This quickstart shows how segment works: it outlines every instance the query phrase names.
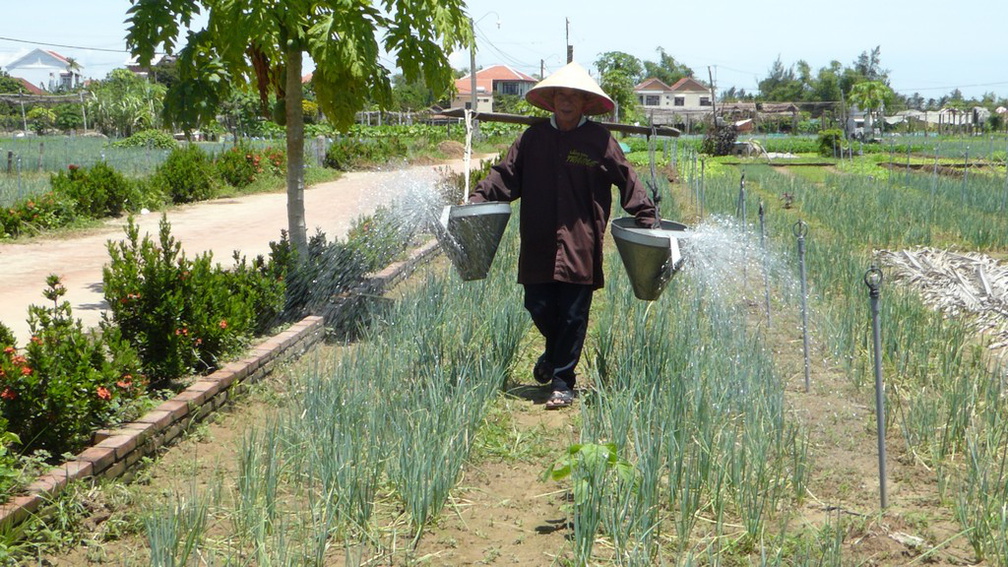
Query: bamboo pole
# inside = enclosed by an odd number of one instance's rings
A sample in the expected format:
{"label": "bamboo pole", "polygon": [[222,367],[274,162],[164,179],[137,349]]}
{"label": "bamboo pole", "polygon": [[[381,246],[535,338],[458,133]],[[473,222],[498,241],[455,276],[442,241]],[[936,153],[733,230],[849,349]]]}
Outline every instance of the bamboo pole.
{"label": "bamboo pole", "polygon": [[[660,136],[678,137],[681,133],[677,128],[662,126],[651,127],[607,122],[598,122],[603,126],[612,131],[649,136],[653,134]],[[499,113],[475,112],[472,119],[484,121],[531,125],[548,119],[534,116]],[[454,108],[443,111],[444,116],[459,118],[464,118],[464,109]]]}

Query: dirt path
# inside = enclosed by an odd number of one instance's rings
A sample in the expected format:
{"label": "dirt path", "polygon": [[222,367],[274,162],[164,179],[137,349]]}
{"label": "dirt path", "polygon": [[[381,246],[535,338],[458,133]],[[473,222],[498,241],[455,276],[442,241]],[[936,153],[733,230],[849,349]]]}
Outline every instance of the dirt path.
{"label": "dirt path", "polygon": [[[85,327],[96,327],[106,307],[102,291],[102,268],[108,261],[107,241],[124,239],[125,217],[108,221],[100,228],[81,236],[38,238],[29,241],[0,244],[0,321],[12,329],[21,346],[29,339],[28,306],[46,301],[41,295],[47,276],[54,273],[60,276],[68,291],[65,298],[71,305],[74,317],[81,319]],[[233,251],[238,250],[248,258],[269,254],[269,242],[279,240],[282,230],[287,228],[286,193],[279,192],[220,199],[171,209],[166,214],[174,235],[189,258],[211,251],[215,260],[225,266],[231,266]],[[331,239],[345,236],[355,219],[374,211],[379,204],[395,198],[421,183],[432,183],[439,177],[436,168],[447,166],[457,171],[463,168],[462,160],[456,160],[446,164],[419,166],[396,170],[347,173],[337,180],[309,187],[305,193],[306,220],[310,236],[318,227]],[[157,238],[161,212],[136,217],[142,238],[145,233]]]}

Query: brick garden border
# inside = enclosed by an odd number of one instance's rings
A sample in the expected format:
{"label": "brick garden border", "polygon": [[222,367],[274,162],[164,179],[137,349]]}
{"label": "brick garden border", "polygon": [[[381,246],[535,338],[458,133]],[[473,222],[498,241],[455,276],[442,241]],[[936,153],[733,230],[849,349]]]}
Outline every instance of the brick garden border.
{"label": "brick garden border", "polygon": [[[243,358],[226,364],[212,374],[202,377],[171,399],[163,402],[137,420],[113,429],[98,430],[94,437],[95,443],[71,460],[54,467],[26,487],[25,494],[14,497],[0,507],[0,526],[13,526],[29,518],[62,492],[70,482],[92,478],[115,478],[122,475],[144,457],[153,454],[242,392],[250,385],[269,375],[278,363],[297,358],[323,338],[325,332],[323,317],[312,315],[250,349]],[[380,294],[407,277],[422,262],[429,260],[438,250],[437,242],[432,240],[413,250],[407,258],[367,277],[350,295]]]}

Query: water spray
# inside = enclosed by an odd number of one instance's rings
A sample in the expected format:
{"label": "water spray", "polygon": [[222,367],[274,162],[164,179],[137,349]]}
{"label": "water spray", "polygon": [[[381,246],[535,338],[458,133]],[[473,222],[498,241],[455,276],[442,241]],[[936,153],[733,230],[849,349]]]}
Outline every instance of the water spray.
{"label": "water spray", "polygon": [[445,206],[436,228],[436,236],[442,248],[455,267],[463,281],[484,279],[488,274],[511,213],[510,204],[505,202],[470,203],[469,196],[471,192],[471,166],[473,127],[475,113],[470,109],[464,109],[464,119],[466,130],[466,139],[464,157],[464,174],[465,186],[463,198],[458,201],[463,204]]}
{"label": "water spray", "polygon": [[472,150],[473,122],[473,110],[466,108],[464,122],[466,130],[464,155],[463,159],[464,165],[464,193],[460,202],[469,203],[469,195],[471,191],[471,172]]}

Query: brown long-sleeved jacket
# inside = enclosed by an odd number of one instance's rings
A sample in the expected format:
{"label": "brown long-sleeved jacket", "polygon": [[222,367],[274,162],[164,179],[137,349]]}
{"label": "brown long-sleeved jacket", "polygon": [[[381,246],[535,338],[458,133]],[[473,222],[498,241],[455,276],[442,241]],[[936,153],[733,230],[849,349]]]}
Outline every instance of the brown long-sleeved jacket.
{"label": "brown long-sleeved jacket", "polygon": [[490,175],[476,186],[470,198],[472,202],[495,201],[512,201],[520,198],[520,247],[518,282],[524,284],[559,282],[591,285],[596,289],[603,287],[602,253],[604,236],[612,204],[612,185],[620,189],[620,206],[645,226],[651,226],[656,218],[656,210],[643,185],[627,161],[618,143],[607,129],[597,123],[586,121],[572,131],[560,131],[547,120],[528,127],[511,146],[505,158],[491,169]]}

